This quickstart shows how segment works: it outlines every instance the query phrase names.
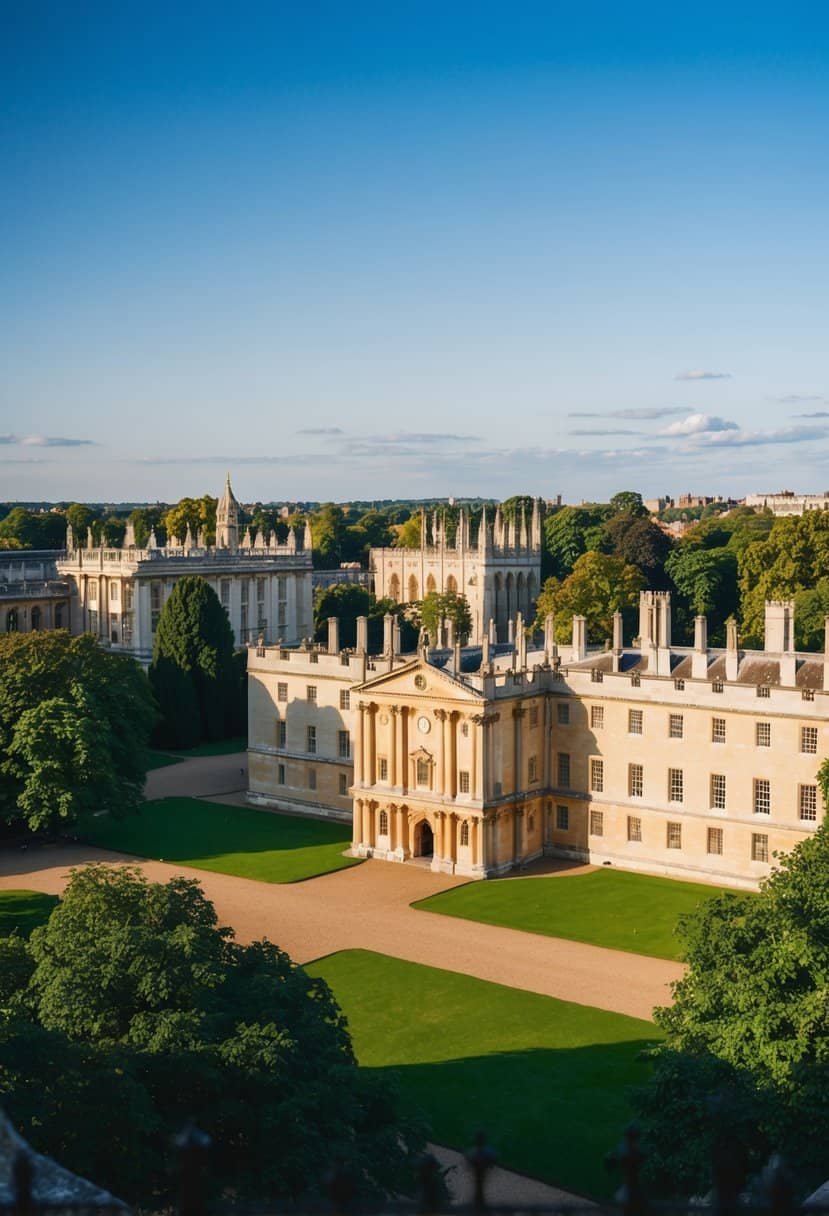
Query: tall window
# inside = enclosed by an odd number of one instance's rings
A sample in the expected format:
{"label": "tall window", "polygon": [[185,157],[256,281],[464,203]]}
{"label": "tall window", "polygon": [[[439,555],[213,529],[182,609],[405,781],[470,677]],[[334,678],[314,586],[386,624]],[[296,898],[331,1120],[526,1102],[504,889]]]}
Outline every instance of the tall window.
{"label": "tall window", "polygon": [[816,754],[818,745],[818,728],[814,726],[805,726],[801,727],[800,738],[800,748],[801,752],[811,754]]}
{"label": "tall window", "polygon": [[430,766],[428,760],[419,757],[416,762],[416,783],[420,786],[428,786],[430,783]]}
{"label": "tall window", "polygon": [[113,581],[114,582],[110,582],[110,602],[119,602],[119,587],[118,583]]}
{"label": "tall window", "polygon": [[383,782],[388,782],[388,758],[384,756],[378,756],[378,781]]}
{"label": "tall window", "polygon": [[529,728],[533,729],[537,728],[539,719],[538,706],[534,704],[529,707]]}
{"label": "tall window", "polygon": [[277,747],[281,748],[285,748],[287,744],[287,724],[285,720],[279,720],[276,725],[277,731]]}
{"label": "tall window", "polygon": [[723,851],[723,829],[719,828],[708,828],[707,835],[707,853],[713,855],[722,855]]}
{"label": "tall window", "polygon": [[668,797],[670,802],[678,803],[682,803],[684,799],[684,783],[683,770],[670,768],[668,771]]}
{"label": "tall window", "polygon": [[666,832],[666,845],[668,849],[681,849],[682,845],[682,828],[681,824],[673,822],[668,822]]}
{"label": "tall window", "polygon": [[[98,583],[97,579],[90,579],[88,583],[87,594],[88,601],[97,603],[98,595]],[[160,588],[160,584],[157,584]]]}
{"label": "tall window", "polygon": [[590,789],[594,792],[603,792],[603,777],[604,773],[603,766],[603,760],[599,758],[590,758]]}
{"label": "tall window", "polygon": [[569,788],[571,782],[570,759],[569,753],[558,753],[557,759],[558,779],[558,785],[563,788]]}
{"label": "tall window", "polygon": [[628,733],[636,735],[643,735],[643,711],[631,709],[628,712]]}
{"label": "tall window", "polygon": [[350,710],[350,690],[346,689],[341,689],[339,695],[339,706],[341,710]]}
{"label": "tall window", "polygon": [[537,757],[535,755],[528,757],[528,784],[536,783],[538,780],[538,764]]}
{"label": "tall window", "polygon": [[767,779],[755,779],[753,785],[753,809],[755,814],[769,815],[771,807],[770,788],[770,781]]}
{"label": "tall window", "polygon": [[771,747],[771,722],[759,721],[755,725],[755,738],[756,746],[761,747]]}
{"label": "tall window", "polygon": [[590,810],[590,835],[603,836],[603,812],[596,810]]}
{"label": "tall window", "polygon": [[261,631],[266,624],[265,603],[265,578],[258,578],[256,581],[257,607],[257,626]]}
{"label": "tall window", "polygon": [[346,773],[339,773],[338,783],[339,793],[342,797],[348,795],[348,778]]}
{"label": "tall window", "polygon": [[460,845],[466,847],[469,845],[469,823],[465,821],[461,823],[460,830]]}
{"label": "tall window", "polygon": [[162,583],[158,580],[152,580],[150,586],[150,595],[151,625],[152,633],[156,631],[162,608]]}
{"label": "tall window", "polygon": [[222,578],[220,581],[220,602],[227,612],[230,606],[231,584],[231,580],[227,578]]}
{"label": "tall window", "polygon": [[712,717],[712,742],[722,744],[726,743],[726,719],[721,717]]}
{"label": "tall window", "polygon": [[630,764],[628,767],[628,794],[632,797],[643,797],[643,766],[640,764]]}
{"label": "tall window", "polygon": [[816,821],[817,817],[817,786],[813,784],[806,784],[799,787],[799,819],[807,821]]}
{"label": "tall window", "polygon": [[277,783],[280,785],[285,785],[286,781],[286,767],[284,763],[280,763],[277,767]]}
{"label": "tall window", "polygon": [[468,794],[470,791],[470,774],[468,770],[460,770],[459,775],[459,792],[463,794]]}
{"label": "tall window", "polygon": [[670,738],[682,739],[684,734],[684,718],[682,714],[669,714],[669,727],[668,732]]}
{"label": "tall window", "polygon": [[726,805],[726,779],[725,775],[719,774],[712,774],[710,781],[710,804],[713,809],[725,809]]}
{"label": "tall window", "polygon": [[306,688],[306,695],[307,701],[311,704],[317,704],[317,686],[309,685]]}
{"label": "tall window", "polygon": [[308,788],[311,790],[317,790],[317,775],[315,769],[309,769],[307,774],[308,782]]}
{"label": "tall window", "polygon": [[569,807],[565,805],[557,805],[556,810],[556,830],[569,831]]}
{"label": "tall window", "polygon": [[338,731],[338,757],[342,759],[346,759],[350,758],[350,737],[348,731]]}
{"label": "tall window", "polygon": [[287,682],[278,682],[277,687],[277,698],[278,702],[286,702],[288,698],[288,686]]}
{"label": "tall window", "polygon": [[[30,624],[32,632],[40,629],[41,625],[41,611],[38,606],[34,606],[31,610],[30,617]],[[117,623],[117,616],[113,616],[113,621]]]}
{"label": "tall window", "polygon": [[570,722],[570,706],[569,702],[557,702],[557,721],[559,725],[568,725]]}
{"label": "tall window", "polygon": [[380,835],[387,835],[389,829],[388,812],[385,810],[381,810],[379,814],[379,818],[378,831]]}
{"label": "tall window", "polygon": [[764,834],[752,833],[751,857],[753,861],[768,862],[769,858],[768,845],[768,835]]}
{"label": "tall window", "polygon": [[633,842],[641,842],[642,838],[642,833],[641,818],[633,816],[627,816],[627,840]]}
{"label": "tall window", "polygon": [[592,729],[602,729],[604,725],[604,707],[595,705],[591,706],[590,715],[590,724]]}
{"label": "tall window", "polygon": [[306,732],[306,750],[308,754],[316,754],[317,748],[317,740],[316,727],[312,725],[308,725]]}

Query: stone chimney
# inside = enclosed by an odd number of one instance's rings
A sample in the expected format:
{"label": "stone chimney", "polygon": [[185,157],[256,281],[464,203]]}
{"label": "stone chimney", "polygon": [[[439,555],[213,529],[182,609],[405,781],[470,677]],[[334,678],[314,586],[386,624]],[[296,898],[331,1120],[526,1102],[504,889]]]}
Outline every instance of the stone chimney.
{"label": "stone chimney", "polygon": [[364,654],[368,652],[368,618],[365,616],[358,616],[356,620],[356,650]]}
{"label": "stone chimney", "polygon": [[548,663],[553,663],[556,655],[555,628],[555,620],[552,612],[545,615],[544,624],[544,643],[545,661]]}
{"label": "stone chimney", "polygon": [[517,666],[520,670],[524,670],[527,665],[527,642],[522,613],[518,612],[516,619]]}
{"label": "stone chimney", "polygon": [[736,681],[738,676],[739,660],[737,626],[735,620],[731,620],[726,623],[726,644],[725,667],[725,676],[727,681]]}
{"label": "stone chimney", "polygon": [[392,627],[392,653],[393,657],[399,656],[401,651],[401,638],[400,623],[398,618],[394,615]]}
{"label": "stone chimney", "polygon": [[692,678],[703,680],[707,678],[708,666],[708,649],[707,618],[703,615],[696,615],[694,623],[694,647],[691,659],[692,668],[691,670]]}
{"label": "stone chimney", "polygon": [[339,618],[335,616],[329,617],[327,622],[328,628],[328,635],[327,650],[329,654],[335,654],[339,653]]}
{"label": "stone chimney", "polygon": [[497,642],[497,632],[495,620],[490,617],[488,624],[488,637],[491,645],[495,645]]}
{"label": "stone chimney", "polygon": [[394,616],[390,613],[386,613],[383,619],[383,651],[384,655],[392,655],[394,652],[393,634],[394,630]]}
{"label": "stone chimney", "polygon": [[795,606],[794,601],[775,601],[765,602],[765,627],[764,648],[767,653],[778,655],[794,651],[794,616]]}
{"label": "stone chimney", "polygon": [[612,661],[612,671],[618,673],[621,668],[621,662],[623,651],[623,621],[621,611],[616,611],[613,615]]}
{"label": "stone chimney", "polygon": [[586,617],[579,615],[574,615],[572,619],[572,660],[575,662],[583,660],[586,656]]}

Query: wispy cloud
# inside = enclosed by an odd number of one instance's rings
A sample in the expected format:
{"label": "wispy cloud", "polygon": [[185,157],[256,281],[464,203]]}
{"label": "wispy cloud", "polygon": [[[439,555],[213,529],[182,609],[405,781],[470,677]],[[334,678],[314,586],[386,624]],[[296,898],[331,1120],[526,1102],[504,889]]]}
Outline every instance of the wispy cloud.
{"label": "wispy cloud", "polygon": [[691,436],[740,430],[736,422],[718,417],[700,413],[694,413],[679,421],[672,423],[659,431],[660,436],[673,437]]}
{"label": "wispy cloud", "polygon": [[701,369],[691,369],[676,374],[674,378],[677,381],[697,381],[729,379],[733,378],[731,373],[709,371]]}
{"label": "wispy cloud", "polygon": [[50,447],[63,447],[96,446],[95,442],[87,439],[36,435],[28,435],[17,441],[23,446]]}
{"label": "wispy cloud", "polygon": [[306,428],[294,432],[298,435],[319,436],[337,436],[345,434],[344,430],[339,427],[321,427],[317,428]]}
{"label": "wispy cloud", "polygon": [[599,412],[584,412],[578,411],[570,412],[567,416],[571,418],[585,419],[590,418],[600,418],[639,421],[653,420],[686,412],[687,407],[681,406],[659,406],[655,407],[638,407]]}
{"label": "wispy cloud", "polygon": [[829,435],[829,426],[793,426],[764,431],[749,431],[741,430],[722,432],[709,432],[695,436],[693,440],[701,446],[715,447],[748,447],[772,445],[786,445],[823,439]]}
{"label": "wispy cloud", "polygon": [[614,436],[639,436],[643,433],[635,430],[619,429],[598,429],[594,430],[584,429],[573,429],[568,433],[574,437],[582,437],[595,436],[599,437]]}
{"label": "wispy cloud", "polygon": [[12,434],[6,433],[8,434],[0,434],[0,445],[15,445],[19,443],[18,437]]}
{"label": "wispy cloud", "polygon": [[809,413],[803,413],[794,415],[794,417],[806,419],[829,418],[829,411],[816,411]]}
{"label": "wispy cloud", "polygon": [[783,404],[798,404],[819,403],[829,402],[829,398],[823,395],[817,394],[802,394],[792,393],[786,395],[770,397],[770,400]]}

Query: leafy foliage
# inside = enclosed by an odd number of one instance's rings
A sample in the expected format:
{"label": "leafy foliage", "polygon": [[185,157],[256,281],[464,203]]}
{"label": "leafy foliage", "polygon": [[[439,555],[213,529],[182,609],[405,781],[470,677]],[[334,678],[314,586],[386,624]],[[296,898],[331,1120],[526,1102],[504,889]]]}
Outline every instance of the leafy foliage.
{"label": "leafy foliage", "polygon": [[632,612],[638,603],[639,592],[646,586],[646,580],[640,571],[620,558],[597,552],[587,552],[577,559],[570,575],[562,581],[555,578],[546,580],[537,601],[535,628],[543,628],[545,615],[553,613],[556,619],[555,630],[557,642],[567,642],[571,636],[573,615],[586,616],[588,641],[602,642],[612,635],[612,616],[616,610]]}
{"label": "leafy foliage", "polygon": [[42,549],[59,549],[64,547],[66,531],[66,520],[62,514],[51,512],[34,512],[19,506],[11,509],[0,522],[0,548],[11,547]]}
{"label": "leafy foliage", "polygon": [[544,532],[546,549],[550,559],[554,577],[564,578],[571,572],[578,558],[586,552],[601,547],[602,528],[612,514],[611,506],[603,504],[593,504],[579,507],[565,507],[551,515],[544,521]]}
{"label": "leafy foliage", "polygon": [[386,598],[378,599],[360,584],[344,584],[335,584],[327,588],[319,588],[315,594],[314,609],[315,639],[323,644],[327,642],[327,622],[330,617],[337,617],[339,621],[339,643],[342,648],[353,648],[356,644],[356,621],[359,616],[366,616],[368,620],[368,643],[370,652],[378,653],[382,650],[383,638],[383,618],[387,613],[396,617],[400,626],[401,648],[403,652],[414,648],[417,638],[416,630],[406,615],[406,607]]}
{"label": "leafy foliage", "polygon": [[324,981],[312,979],[271,942],[236,945],[229,929],[218,927],[215,911],[194,880],[175,878],[163,885],[149,883],[137,868],[92,866],[74,872],[60,905],[30,939],[31,972],[19,969],[19,986],[0,1016],[0,1082],[9,1115],[38,1149],[58,1155],[68,1167],[88,1173],[123,1197],[155,1210],[169,1201],[165,1155],[170,1136],[194,1113],[215,1142],[211,1173],[217,1190],[273,1202],[299,1198],[335,1156],[342,1159],[360,1182],[364,1197],[376,1197],[404,1189],[411,1153],[420,1145],[412,1126],[398,1120],[390,1085],[358,1071],[344,1019]]}
{"label": "leafy foliage", "polygon": [[[715,1136],[726,1133],[733,1150],[755,1168],[774,1146],[785,1154],[804,1188],[825,1179],[824,1143],[829,1131],[829,1108],[821,1094],[829,1076],[829,1026],[826,977],[829,972],[829,831],[824,821],[813,836],[780,859],[779,867],[764,883],[759,896],[726,895],[713,899],[679,921],[689,971],[674,987],[674,1005],[655,1010],[655,1020],[666,1032],[665,1044],[655,1054],[654,1084],[638,1096],[638,1107],[645,1124],[653,1171],[664,1187],[672,1176],[679,1190],[707,1186],[704,1164]],[[820,773],[824,792],[829,781],[829,769],[825,763]],[[718,1105],[709,1110],[708,1099],[719,1090]]]}
{"label": "leafy foliage", "polygon": [[0,638],[0,813],[9,822],[22,818],[32,830],[72,821],[89,809],[106,809],[118,816],[139,807],[146,770],[146,745],[155,714],[149,686],[143,671],[132,659],[105,652],[89,634],[73,638],[63,630],[10,635]]}
{"label": "leafy foliage", "polygon": [[453,591],[442,593],[429,591],[420,604],[420,623],[427,632],[433,645],[438,637],[441,622],[445,619],[453,622],[456,637],[462,640],[470,635],[472,628],[471,611],[466,597]]}
{"label": "leafy foliage", "polygon": [[188,575],[177,581],[162,611],[155,634],[153,659],[148,673],[163,716],[155,734],[159,745],[186,748],[201,740],[214,740],[238,734],[241,711],[241,681],[233,656],[233,634],[227,615],[212,588],[200,576]]}
{"label": "leafy foliage", "polygon": [[215,544],[217,499],[209,494],[205,494],[198,498],[184,497],[175,505],[166,510],[161,518],[167,538],[175,535],[180,541],[184,540],[189,525],[194,542],[199,531],[203,530],[208,544]]}

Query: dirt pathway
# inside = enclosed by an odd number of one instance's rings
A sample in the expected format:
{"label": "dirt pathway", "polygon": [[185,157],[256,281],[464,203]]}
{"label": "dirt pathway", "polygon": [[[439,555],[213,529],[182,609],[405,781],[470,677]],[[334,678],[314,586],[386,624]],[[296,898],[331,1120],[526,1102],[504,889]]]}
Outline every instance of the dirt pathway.
{"label": "dirt pathway", "polygon": [[[411,909],[410,903],[465,881],[412,866],[375,861],[300,883],[280,886],[153,861],[139,861],[147,876],[164,882],[175,872],[197,878],[215,905],[221,922],[231,925],[243,943],[267,935],[301,964],[343,949],[362,948],[550,996],[642,1018],[650,1018],[653,1006],[670,1001],[669,984],[684,972],[679,964]],[[125,856],[78,844],[0,855],[0,888],[22,887],[60,894],[71,867],[94,861],[125,862]]]}

